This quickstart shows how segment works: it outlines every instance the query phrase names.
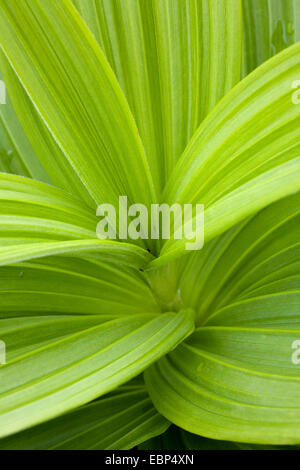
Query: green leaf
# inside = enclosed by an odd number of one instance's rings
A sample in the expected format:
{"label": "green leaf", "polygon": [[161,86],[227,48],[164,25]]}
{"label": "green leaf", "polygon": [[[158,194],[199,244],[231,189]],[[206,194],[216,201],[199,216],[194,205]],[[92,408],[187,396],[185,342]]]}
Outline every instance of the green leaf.
{"label": "green leaf", "polygon": [[299,289],[300,269],[299,225],[300,219],[300,192],[273,204],[234,227],[220,237],[214,239],[200,252],[193,255],[185,266],[181,265],[180,277],[176,289],[182,294],[181,302],[197,310],[196,322],[200,326],[190,338],[146,372],[146,382],[155,406],[171,421],[190,432],[215,439],[260,444],[300,444],[299,428],[300,416],[299,400],[300,384],[299,366],[293,362],[293,344],[300,339],[300,293]]}
{"label": "green leaf", "polygon": [[112,449],[125,450],[130,449],[144,440],[160,434],[166,430],[169,425],[168,421],[155,410],[144,386],[128,388],[121,388],[113,394],[98,400],[53,420],[0,440],[0,449],[5,450],[99,450]]}
{"label": "green leaf", "polygon": [[[82,182],[72,167],[35,108],[3,52],[0,49],[0,67],[5,79],[8,89],[11,94],[11,99],[15,112],[13,110],[11,105],[0,107],[0,112],[3,108],[3,123],[12,135],[14,148],[19,149],[18,154],[19,158],[28,169],[29,173],[24,173],[24,176],[31,176],[40,181],[45,181],[63,189],[86,201],[87,204],[94,207],[94,203]],[[45,170],[41,169],[41,162],[43,166]]]}
{"label": "green leaf", "polygon": [[[50,182],[31,146],[14,111],[8,94],[6,92],[6,104],[0,106],[0,171],[6,172],[10,172],[26,176],[30,176],[41,181]],[[0,59],[2,54],[0,50]]]}
{"label": "green leaf", "polygon": [[185,431],[174,425],[171,425],[164,433],[145,442],[139,445],[139,449],[152,450],[221,450],[298,450],[300,446],[280,446],[262,445],[241,443],[210,439]]}
{"label": "green leaf", "polygon": [[187,449],[196,450],[298,450],[300,446],[279,446],[247,444],[243,443],[208,439],[185,431],[181,431],[182,439]]}
{"label": "green leaf", "polygon": [[157,187],[162,188],[176,162],[201,121],[214,106],[240,79],[242,38],[242,25],[241,4],[239,0],[228,0],[224,2],[212,2],[208,0],[133,0],[129,1],[117,0],[72,0],[98,41],[115,73],[119,83],[126,96],[136,121],[148,157],[152,175]]}
{"label": "green leaf", "polygon": [[156,408],[173,423],[191,432],[216,439],[265,444],[300,444],[299,424],[300,420],[299,398],[300,384],[299,367],[292,363],[292,343],[300,337],[300,330],[274,330],[267,328],[212,327],[197,328],[195,333],[174,351],[147,370],[145,375],[147,387]]}
{"label": "green leaf", "polygon": [[101,259],[119,263],[123,263],[142,268],[153,256],[145,250],[135,245],[109,240],[97,240],[96,235],[97,219],[92,209],[84,203],[65,192],[57,188],[22,177],[4,174],[0,174],[0,221],[1,225],[0,244],[0,265],[10,264],[41,257],[52,255],[72,255],[97,253],[101,255]]}
{"label": "green leaf", "polygon": [[41,4],[38,0],[5,1],[1,4],[0,26],[0,40],[3,51],[41,117],[68,160],[75,170],[95,202],[117,203],[119,195],[128,195],[129,200],[148,204],[155,198],[152,180],[144,150],[134,121],[125,98],[109,65],[96,41],[69,0]]}
{"label": "green leaf", "polygon": [[[182,204],[205,204],[205,238],[206,242],[228,229],[235,224],[273,202],[300,189],[300,160],[299,156],[300,150],[299,138],[300,110],[292,101],[292,83],[300,75],[300,43],[287,49],[258,68],[231,91],[226,96],[202,124],[180,159],[166,188],[165,199],[169,204],[176,202]],[[176,240],[172,239],[166,241],[161,252],[161,259],[155,260],[152,265],[161,264],[184,253],[186,239]]]}
{"label": "green leaf", "polygon": [[[251,218],[246,220],[230,230],[224,235],[212,241],[200,252],[191,257],[185,267],[177,287],[182,293],[183,303],[195,308],[198,313],[198,323],[203,323],[212,315],[224,308],[223,320],[227,311],[231,325],[242,322],[246,326],[252,324],[255,318],[257,323],[274,326],[279,322],[283,321],[288,328],[299,325],[298,306],[300,267],[299,230],[300,214],[300,192],[271,205]],[[239,311],[240,315],[234,315],[234,311]],[[236,305],[231,309],[230,304]]]}
{"label": "green leaf", "polygon": [[167,313],[163,315],[143,314],[114,319],[115,315],[91,316],[62,316],[22,318],[0,321],[0,337],[6,343],[7,363],[0,368],[1,393],[0,398],[0,433],[3,437],[42,422],[88,402],[108,392],[142,372],[146,367],[173,348],[184,338],[192,332],[194,327],[193,316],[190,311],[178,313]]}
{"label": "green leaf", "polygon": [[300,17],[299,2],[296,0],[242,0],[243,10],[244,34],[244,59],[243,63],[244,73],[246,75],[271,57],[299,40],[299,25]]}
{"label": "green leaf", "polygon": [[171,425],[164,433],[148,440],[139,445],[139,450],[173,450],[184,449],[185,447],[181,437],[180,429],[173,425]]}
{"label": "green leaf", "polygon": [[296,0],[294,0],[295,21],[295,40],[299,42],[300,40],[300,5],[298,1]]}
{"label": "green leaf", "polygon": [[[142,311],[159,313],[160,309],[148,285],[143,278],[140,272],[124,266],[97,260],[95,252],[90,259],[85,259],[74,257],[53,256],[12,265],[0,268],[0,296],[1,308],[0,317],[5,318],[28,315],[77,314],[104,314],[111,312],[119,315],[126,314],[136,314]],[[100,250],[99,258],[104,257]]]}

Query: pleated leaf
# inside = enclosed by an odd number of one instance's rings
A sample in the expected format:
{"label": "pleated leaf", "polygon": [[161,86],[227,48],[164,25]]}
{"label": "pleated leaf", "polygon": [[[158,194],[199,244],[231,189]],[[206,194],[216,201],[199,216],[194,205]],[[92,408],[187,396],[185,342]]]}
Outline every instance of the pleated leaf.
{"label": "pleated leaf", "polygon": [[45,171],[44,171],[25,134],[13,108],[7,92],[6,93],[6,103],[0,105],[0,171],[2,172],[13,173],[31,177],[41,181],[50,182]]}
{"label": "pleated leaf", "polygon": [[[165,199],[170,203],[182,203],[205,204],[205,238],[206,242],[252,214],[273,202],[299,190],[300,153],[299,136],[300,108],[293,103],[293,82],[300,75],[300,45],[296,44],[274,57],[257,69],[232,90],[214,110],[200,127],[178,163],[166,188]],[[161,252],[161,259],[156,260],[153,264],[160,264],[184,253],[186,239],[173,240],[166,241]]]}
{"label": "pleated leaf", "polygon": [[129,200],[148,204],[154,199],[154,188],[143,146],[134,121],[125,98],[109,65],[96,41],[70,1],[66,0],[43,3],[37,0],[21,2],[15,0],[2,2],[0,19],[1,27],[0,42],[4,53],[37,110],[66,157],[77,173],[95,202],[116,203],[119,195],[128,195]]}
{"label": "pleated leaf", "polygon": [[106,450],[112,449],[125,450],[130,449],[147,439],[162,433],[169,426],[169,422],[156,411],[144,387],[140,386],[129,389],[122,387],[110,396],[104,397],[93,402],[63,416],[37,426],[7,438],[0,440],[0,449],[5,450]]}
{"label": "pleated leaf", "polygon": [[182,296],[181,301],[197,310],[196,322],[199,326],[195,333],[185,342],[146,372],[146,382],[155,406],[171,421],[190,432],[211,438],[246,443],[291,445],[300,443],[299,425],[300,419],[300,376],[297,347],[300,337],[300,308],[299,281],[300,277],[299,246],[299,193],[271,205],[251,218],[247,219],[211,242],[200,252],[193,255],[181,273],[177,287]]}
{"label": "pleated leaf", "polygon": [[52,255],[74,255],[95,253],[96,257],[101,254],[101,259],[139,267],[144,266],[152,257],[147,251],[135,245],[109,240],[98,240],[96,234],[97,220],[93,210],[84,203],[65,192],[49,185],[37,182],[30,179],[1,173],[0,178],[0,221],[1,225],[0,244],[0,265],[5,265],[36,258]]}
{"label": "pleated leaf", "polygon": [[5,82],[8,89],[11,93],[11,99],[12,105],[0,107],[3,125],[13,137],[13,142],[8,146],[7,151],[16,150],[12,153],[13,157],[18,149],[18,158],[27,171],[22,173],[26,176],[30,176],[40,181],[45,181],[65,190],[87,202],[93,208],[95,203],[77,174],[74,170],[38,112],[34,106],[6,57],[2,51],[0,51],[0,68],[5,78]]}
{"label": "pleated leaf", "polygon": [[88,402],[108,392],[142,372],[147,366],[173,348],[194,330],[193,313],[187,311],[175,314],[167,312],[163,315],[147,314],[133,315],[121,318],[113,318],[117,315],[83,316],[60,316],[5,319],[0,321],[0,336],[6,345],[7,351],[6,364],[1,366],[0,371],[1,392],[0,397],[0,433],[3,437],[42,422]]}
{"label": "pleated leaf", "polygon": [[[299,247],[300,193],[282,200],[268,207],[251,218],[239,224],[224,235],[212,241],[202,251],[190,258],[183,272],[179,285],[185,303],[196,309],[198,313],[198,322],[202,323],[219,311],[228,311],[228,320],[233,324],[243,322],[245,326],[253,323],[255,317],[257,323],[273,326],[282,321],[289,329],[299,325],[299,305],[300,251]],[[238,316],[233,315],[235,310],[243,313]],[[229,307],[232,303],[234,307]]]}
{"label": "pleated leaf", "polygon": [[142,311],[159,312],[160,308],[149,287],[140,272],[123,265],[109,262],[109,255],[106,262],[101,261],[103,254],[100,249],[98,255],[94,252],[88,260],[85,252],[85,258],[79,257],[53,256],[2,267],[0,271],[0,302],[1,306],[0,317],[5,318],[28,315],[77,314],[104,314],[111,312],[118,314],[136,314]]}
{"label": "pleated leaf", "polygon": [[216,439],[265,444],[300,444],[300,402],[299,404],[300,380],[299,368],[292,361],[292,343],[300,337],[300,330],[274,330],[268,328],[211,327],[200,328],[185,342],[167,356],[159,361],[146,372],[146,384],[156,407],[161,413],[177,425],[191,432]]}
{"label": "pleated leaf", "polygon": [[214,106],[240,79],[242,38],[242,17],[240,0],[228,0],[224,2],[204,0],[93,0],[72,0],[98,41],[115,73],[119,83],[126,96],[134,116],[147,153],[152,174],[157,187],[162,188],[171,171],[200,122]]}
{"label": "pleated leaf", "polygon": [[300,16],[299,3],[297,0],[242,0],[243,10],[244,36],[244,58],[243,62],[244,74],[246,75],[274,55],[298,41],[299,37]]}

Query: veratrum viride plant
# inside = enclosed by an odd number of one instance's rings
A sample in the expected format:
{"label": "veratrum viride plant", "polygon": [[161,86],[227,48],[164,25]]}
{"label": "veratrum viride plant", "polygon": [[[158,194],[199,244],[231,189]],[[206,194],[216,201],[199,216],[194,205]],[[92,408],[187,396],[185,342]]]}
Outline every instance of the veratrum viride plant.
{"label": "veratrum viride plant", "polygon": [[[0,449],[128,449],[138,446],[145,449],[221,449],[288,448],[300,443],[300,0],[0,0],[0,60],[1,86],[0,125]],[[127,195],[129,204],[205,204],[205,244],[201,251],[185,251],[186,239],[146,240],[101,240],[96,236],[97,206],[105,202],[117,208],[119,196]]]}

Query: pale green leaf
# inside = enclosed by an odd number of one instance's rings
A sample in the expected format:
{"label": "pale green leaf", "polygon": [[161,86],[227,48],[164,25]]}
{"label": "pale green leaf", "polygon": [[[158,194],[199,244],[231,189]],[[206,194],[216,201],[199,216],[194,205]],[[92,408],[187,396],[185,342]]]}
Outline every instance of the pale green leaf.
{"label": "pale green leaf", "polygon": [[95,36],[104,52],[126,96],[134,116],[145,147],[154,181],[161,188],[200,122],[214,106],[240,79],[242,38],[242,25],[241,4],[239,0],[228,0],[224,2],[205,0],[72,0]]}
{"label": "pale green leaf", "polygon": [[[213,314],[224,307],[233,324],[243,322],[245,326],[252,323],[251,319],[256,318],[258,322],[275,326],[278,320],[284,321],[290,329],[300,323],[297,307],[300,300],[299,293],[300,261],[299,233],[300,211],[300,193],[282,200],[268,207],[251,218],[246,220],[210,243],[200,252],[191,257],[185,267],[178,285],[183,297],[183,302],[198,310],[198,322],[202,323]],[[234,315],[234,311],[244,312],[239,318]],[[229,308],[229,304],[237,304],[233,309]]]}
{"label": "pale green leaf", "polygon": [[[25,176],[31,176],[38,180],[53,184],[85,200],[90,206],[94,207],[94,203],[85,187],[67,159],[51,133],[35,108],[3,52],[0,49],[0,68],[4,76],[7,87],[10,93],[15,112],[13,111],[12,106],[1,106],[3,124],[12,135],[14,148],[18,149],[18,156],[28,170],[28,174],[23,172]],[[41,162],[43,166],[45,170],[41,170]]]}
{"label": "pale green leaf", "polygon": [[[297,79],[300,73],[300,43],[285,50],[258,68],[235,87],[219,104],[203,123],[191,141],[177,165],[170,179],[165,192],[166,201],[170,204],[175,202],[183,204],[191,203],[204,204],[205,210],[205,238],[206,242],[245,218],[273,202],[300,189],[300,148],[299,139],[300,107],[293,103],[293,81]],[[186,240],[176,240],[172,239],[166,241],[161,252],[162,258],[157,260],[152,264],[159,264],[184,253]]]}
{"label": "pale green leaf", "polygon": [[68,160],[79,176],[96,203],[104,202],[116,204],[119,195],[128,195],[129,200],[148,204],[154,199],[154,188],[145,153],[134,121],[125,98],[109,65],[96,41],[69,0],[42,3],[37,0],[24,1],[6,0],[1,3],[0,25],[0,36],[1,48],[46,125]]}
{"label": "pale green leaf", "polygon": [[[53,256],[41,259],[29,261],[4,267],[0,271],[0,288],[1,318],[5,318],[28,315],[75,314],[105,314],[109,312],[120,314],[136,314],[142,311],[157,312],[161,311],[151,290],[139,271],[115,263],[98,261],[95,252],[90,260],[77,257],[59,257]],[[104,256],[100,251],[99,258]],[[112,255],[106,259],[111,260]]]}
{"label": "pale green leaf", "polygon": [[[50,182],[31,146],[14,111],[8,94],[6,92],[6,103],[0,105],[0,171],[5,172],[9,172],[32,177],[41,181]],[[0,52],[0,58],[2,53]]]}
{"label": "pale green leaf", "polygon": [[111,240],[99,240],[96,235],[97,219],[93,210],[80,200],[65,192],[55,187],[26,178],[2,173],[0,177],[0,221],[1,225],[0,244],[0,265],[10,264],[41,257],[52,255],[75,255],[82,254],[86,255],[99,254],[100,259],[127,264],[137,267],[142,267],[152,259],[152,255],[145,250],[135,245]]}
{"label": "pale green leaf", "polygon": [[173,348],[184,338],[192,332],[194,327],[193,316],[190,311],[178,313],[166,313],[162,315],[149,314],[131,315],[127,317],[112,319],[116,316],[62,316],[22,318],[0,321],[0,336],[6,344],[7,352],[7,363],[0,367],[1,392],[0,397],[0,435],[5,436],[42,422],[88,402],[101,395],[108,392],[142,372],[146,367]]}
{"label": "pale green leaf", "polygon": [[264,444],[300,444],[300,408],[299,404],[300,382],[299,366],[292,363],[292,343],[300,337],[300,330],[274,330],[266,328],[213,327],[200,328],[174,351],[151,367],[146,373],[146,384],[156,408],[171,421],[190,432],[217,439]]}

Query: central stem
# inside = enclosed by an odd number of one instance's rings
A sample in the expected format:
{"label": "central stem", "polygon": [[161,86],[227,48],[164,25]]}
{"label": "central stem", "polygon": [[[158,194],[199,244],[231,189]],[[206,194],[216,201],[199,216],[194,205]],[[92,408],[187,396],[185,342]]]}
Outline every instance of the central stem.
{"label": "central stem", "polygon": [[175,268],[175,262],[173,262],[158,268],[155,268],[145,272],[146,278],[151,288],[153,293],[163,312],[178,311],[184,307],[182,301],[179,288],[178,290],[178,286],[177,271]]}

